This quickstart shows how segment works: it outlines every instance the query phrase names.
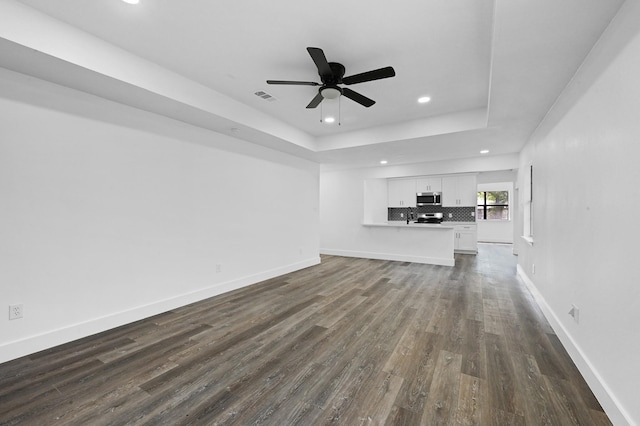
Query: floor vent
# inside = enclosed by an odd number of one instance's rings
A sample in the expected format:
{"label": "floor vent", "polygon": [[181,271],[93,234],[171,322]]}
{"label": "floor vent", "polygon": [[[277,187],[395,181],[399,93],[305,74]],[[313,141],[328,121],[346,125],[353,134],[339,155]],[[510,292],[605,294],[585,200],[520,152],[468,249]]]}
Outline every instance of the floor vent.
{"label": "floor vent", "polygon": [[277,99],[268,93],[263,91],[258,91],[253,93],[255,94],[255,95],[262,98],[263,99],[268,101],[271,102],[276,100]]}

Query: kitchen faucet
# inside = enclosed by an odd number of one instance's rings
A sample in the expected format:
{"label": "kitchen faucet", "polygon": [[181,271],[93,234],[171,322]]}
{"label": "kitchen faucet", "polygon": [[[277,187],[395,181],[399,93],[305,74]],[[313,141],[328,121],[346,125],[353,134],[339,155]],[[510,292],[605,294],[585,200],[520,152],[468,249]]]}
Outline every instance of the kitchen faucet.
{"label": "kitchen faucet", "polygon": [[410,219],[413,220],[414,218],[414,216],[413,211],[411,207],[408,207],[407,222],[408,225],[410,221]]}

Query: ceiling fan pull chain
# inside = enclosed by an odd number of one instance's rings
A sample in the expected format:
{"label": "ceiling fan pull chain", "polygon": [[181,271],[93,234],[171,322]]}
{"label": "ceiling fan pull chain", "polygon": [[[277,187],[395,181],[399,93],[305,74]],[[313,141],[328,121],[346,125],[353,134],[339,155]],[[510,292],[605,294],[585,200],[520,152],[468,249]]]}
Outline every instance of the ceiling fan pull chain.
{"label": "ceiling fan pull chain", "polygon": [[342,96],[341,95],[338,99],[339,108],[338,121],[338,125],[341,126],[341,100]]}
{"label": "ceiling fan pull chain", "polygon": [[323,110],[322,103],[320,103],[320,123],[323,123]]}

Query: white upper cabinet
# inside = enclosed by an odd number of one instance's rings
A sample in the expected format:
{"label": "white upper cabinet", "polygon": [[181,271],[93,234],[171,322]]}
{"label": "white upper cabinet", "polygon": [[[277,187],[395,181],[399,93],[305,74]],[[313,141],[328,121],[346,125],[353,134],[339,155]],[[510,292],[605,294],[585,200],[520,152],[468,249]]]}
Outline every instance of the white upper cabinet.
{"label": "white upper cabinet", "polygon": [[388,207],[416,207],[416,179],[388,179]]}
{"label": "white upper cabinet", "polygon": [[442,205],[445,207],[454,206],[452,207],[458,206],[457,177],[446,177],[442,179]]}
{"label": "white upper cabinet", "polygon": [[425,177],[416,179],[416,193],[427,192],[442,192],[442,178],[438,177]]}
{"label": "white upper cabinet", "polygon": [[423,176],[415,178],[396,178],[388,179],[388,207],[416,207],[416,193],[427,192],[437,192],[442,194],[442,207],[475,207],[477,202],[477,187],[475,175],[456,175],[454,176],[440,176],[436,177],[428,176]]}
{"label": "white upper cabinet", "polygon": [[477,190],[476,175],[462,175],[460,176],[451,176],[442,178],[442,207],[475,207],[477,203]]}
{"label": "white upper cabinet", "polygon": [[475,175],[464,175],[458,177],[458,195],[461,202],[461,205],[465,206],[476,207],[477,203],[477,180]]}

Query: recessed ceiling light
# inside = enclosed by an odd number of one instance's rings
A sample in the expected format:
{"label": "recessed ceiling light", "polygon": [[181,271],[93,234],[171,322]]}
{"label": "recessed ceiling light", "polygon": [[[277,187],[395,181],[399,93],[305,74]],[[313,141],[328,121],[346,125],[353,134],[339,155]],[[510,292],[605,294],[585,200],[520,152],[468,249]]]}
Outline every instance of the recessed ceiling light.
{"label": "recessed ceiling light", "polygon": [[138,4],[139,2],[139,0],[121,0],[124,2],[130,4]]}
{"label": "recessed ceiling light", "polygon": [[323,120],[328,123],[332,123],[335,122],[335,118],[333,117],[327,117]]}
{"label": "recessed ceiling light", "polygon": [[481,150],[480,153],[482,154],[486,154],[490,152],[491,151],[484,149],[486,150]]}
{"label": "recessed ceiling light", "polygon": [[380,164],[384,165],[388,163],[388,161],[386,160],[382,160],[381,159]]}
{"label": "recessed ceiling light", "polygon": [[421,96],[418,100],[419,103],[428,103],[431,99],[430,97],[426,96],[422,97]]}

